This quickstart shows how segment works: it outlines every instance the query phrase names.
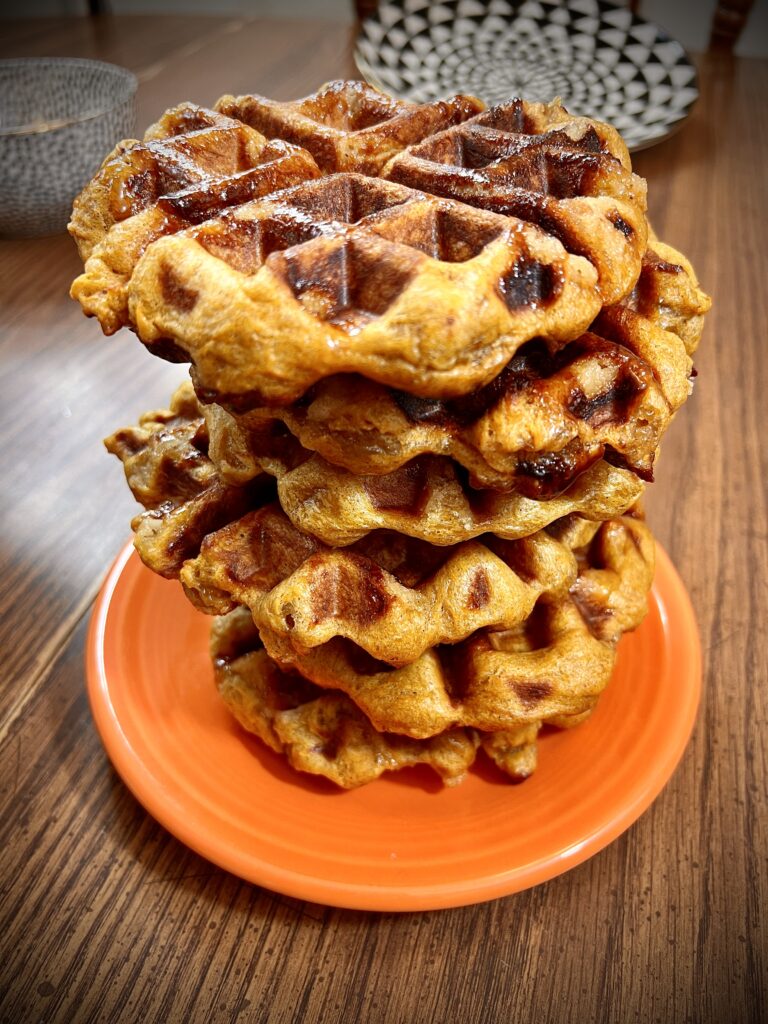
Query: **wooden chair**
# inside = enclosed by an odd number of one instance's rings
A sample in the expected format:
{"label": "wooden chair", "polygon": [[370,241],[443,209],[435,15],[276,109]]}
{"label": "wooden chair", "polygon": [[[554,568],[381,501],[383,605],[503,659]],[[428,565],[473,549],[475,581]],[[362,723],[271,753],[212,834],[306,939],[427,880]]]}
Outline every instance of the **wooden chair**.
{"label": "wooden chair", "polygon": [[710,50],[714,50],[722,52],[732,52],[745,26],[748,15],[755,0],[725,0],[725,2],[718,2],[713,19],[709,45]]}

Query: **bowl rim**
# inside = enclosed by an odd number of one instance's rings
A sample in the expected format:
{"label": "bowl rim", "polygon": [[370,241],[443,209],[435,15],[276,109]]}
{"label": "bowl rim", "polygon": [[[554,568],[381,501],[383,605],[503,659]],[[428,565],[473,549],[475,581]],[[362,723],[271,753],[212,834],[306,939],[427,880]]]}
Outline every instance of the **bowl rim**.
{"label": "bowl rim", "polygon": [[8,58],[0,59],[0,71],[15,66],[27,67],[33,65],[86,66],[107,71],[121,81],[124,88],[119,97],[109,105],[77,116],[47,120],[44,125],[28,124],[0,127],[0,137],[45,134],[53,131],[94,120],[101,117],[134,98],[139,84],[137,76],[127,68],[107,62],[86,58],[64,57],[33,57],[29,58]]}

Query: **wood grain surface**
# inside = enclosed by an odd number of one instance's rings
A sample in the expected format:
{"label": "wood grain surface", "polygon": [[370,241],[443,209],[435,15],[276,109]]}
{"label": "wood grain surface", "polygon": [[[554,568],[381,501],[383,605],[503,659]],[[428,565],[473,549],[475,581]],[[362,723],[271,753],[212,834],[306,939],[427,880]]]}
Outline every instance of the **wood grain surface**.
{"label": "wood grain surface", "polygon": [[[112,769],[92,724],[84,688],[83,649],[89,609],[108,565],[125,540],[135,507],[118,468],[100,446],[103,435],[165,401],[180,372],[147,354],[129,333],[107,341],[66,294],[79,262],[68,237],[0,242],[0,407],[2,487],[0,546],[0,697],[0,1019],[4,1022],[262,1021],[277,1022],[644,1022],[748,1022],[768,1019],[766,963],[768,863],[766,731],[768,527],[764,431],[768,414],[768,297],[765,235],[768,218],[768,63],[711,56],[701,59],[702,98],[679,135],[636,157],[635,168],[649,180],[651,214],[658,233],[690,256],[715,303],[697,359],[696,393],[670,429],[647,505],[650,521],[689,589],[699,622],[705,663],[704,697],[693,739],[667,788],[638,822],[601,854],[547,884],[505,899],[457,910],[397,915],[334,910],[271,894],[221,871],[185,848],[147,815]],[[327,23],[191,17],[2,22],[0,56],[59,54],[101,57],[139,72],[139,126],[182,98],[210,104],[222,92],[260,91],[282,99],[302,95],[330,77],[355,75],[348,29]]]}

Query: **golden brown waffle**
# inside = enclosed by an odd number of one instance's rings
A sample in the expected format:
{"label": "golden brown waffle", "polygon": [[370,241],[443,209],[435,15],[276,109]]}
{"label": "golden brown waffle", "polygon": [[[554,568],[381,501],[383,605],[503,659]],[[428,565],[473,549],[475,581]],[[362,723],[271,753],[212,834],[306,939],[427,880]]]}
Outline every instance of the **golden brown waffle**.
{"label": "golden brown waffle", "polygon": [[[588,332],[552,357],[540,341],[527,343],[490,384],[466,397],[447,401],[424,399],[357,377],[340,375],[319,383],[305,401],[281,408],[262,407],[232,418],[214,405],[207,410],[212,439],[212,457],[225,477],[259,471],[258,446],[267,423],[279,418],[305,447],[322,455],[328,461],[360,475],[385,475],[424,455],[447,455],[466,469],[471,486],[546,498],[563,492],[582,472],[607,453],[612,461],[650,480],[658,445],[678,403],[688,393],[690,362],[678,340],[675,406],[669,403],[650,364],[633,356],[628,348]],[[662,375],[671,377],[669,364],[664,364]]]}
{"label": "golden brown waffle", "polygon": [[136,499],[152,512],[135,519],[136,545],[147,565],[164,575],[177,575],[183,560],[195,555],[207,523],[214,530],[275,495],[263,473],[277,477],[277,496],[295,526],[331,546],[350,545],[374,530],[387,529],[436,545],[454,545],[489,532],[510,540],[532,534],[564,516],[574,513],[600,521],[623,513],[639,499],[643,487],[636,475],[601,461],[588,468],[561,496],[542,501],[521,495],[472,490],[449,458],[424,456],[384,476],[356,476],[303,449],[291,435],[266,423],[258,440],[251,433],[246,451],[239,450],[240,431],[229,429],[230,416],[219,407],[204,407],[211,444],[201,408],[188,381],[173,395],[171,409],[144,415],[138,427],[125,428],[106,440],[107,448],[123,460],[128,481]]}
{"label": "golden brown waffle", "polygon": [[559,239],[568,251],[588,258],[597,269],[600,294],[606,305],[620,301],[632,288],[637,278],[647,239],[645,181],[632,173],[627,150],[617,133],[609,126],[569,115],[557,100],[545,105],[516,100],[489,109],[462,124],[436,134],[396,155],[383,171],[383,176],[407,185],[536,224]]}
{"label": "golden brown waffle", "polygon": [[469,392],[494,377],[525,341],[541,336],[554,350],[581,334],[601,308],[594,268],[585,258],[569,255],[558,240],[534,226],[377,179],[350,174],[339,174],[294,187],[153,243],[139,261],[129,284],[131,320],[140,338],[163,355],[191,359],[199,393],[242,408],[265,402],[286,404],[300,397],[316,381],[335,373],[355,372],[416,394],[447,397]]}
{"label": "golden brown waffle", "polygon": [[467,469],[472,487],[512,491],[531,497],[546,497],[560,493],[595,460],[605,457],[649,480],[662,434],[691,389],[692,358],[710,300],[700,291],[687,261],[671,247],[655,242],[666,258],[662,260],[655,249],[646,252],[636,290],[619,306],[601,311],[590,332],[551,355],[540,341],[524,345],[499,376],[483,389],[450,401],[419,398],[356,376],[338,375],[319,382],[302,401],[280,408],[263,406],[233,417],[214,404],[207,407],[213,460],[227,482],[241,481],[260,471],[257,448],[270,421],[281,420],[305,448],[319,452],[326,460],[360,475],[387,474],[425,453],[449,456]]}
{"label": "golden brown waffle", "polygon": [[[422,457],[382,477],[360,477],[332,466],[316,455],[277,480],[278,495],[284,508],[289,509],[292,522],[300,529],[315,534],[333,547],[351,544],[375,529],[393,530],[438,546],[452,545],[490,532],[507,540],[528,536],[566,515],[577,513],[591,520],[604,520],[627,511],[640,497],[643,483],[632,473],[599,461],[585,471],[564,493],[550,499],[530,498],[523,494],[476,491],[468,486],[454,464],[445,457]],[[275,465],[265,466],[271,472]]]}
{"label": "golden brown waffle", "polygon": [[[638,274],[647,235],[644,182],[632,174],[625,146],[611,127],[569,115],[558,102],[545,105],[516,100],[483,112],[481,102],[465,97],[421,106],[394,100],[360,83],[335,82],[303,100],[281,105],[258,97],[224,98],[216,112],[186,104],[167,113],[141,142],[122,143],[77,202],[71,227],[88,265],[72,290],[109,332],[128,322],[157,353],[173,359],[192,359],[200,393],[241,409],[267,402],[290,403],[317,378],[352,371],[431,400],[455,397],[492,380],[527,336],[543,335],[551,351],[577,336],[600,307],[620,301],[644,317],[678,333],[692,352],[704,309],[686,263],[668,273],[655,306]],[[388,191],[382,179],[352,180],[339,168],[375,175],[389,156],[385,177],[417,184],[432,195]],[[308,154],[285,141],[299,138],[316,152],[329,177],[314,189],[284,192],[286,185],[321,173]],[[127,286],[143,250],[145,271],[130,287],[133,309],[126,308]],[[658,268],[676,267],[658,243]],[[577,257],[591,261],[598,272],[596,284]],[[269,143],[247,121],[276,137]],[[577,262],[564,260],[558,238]],[[263,203],[242,203],[249,196],[263,197]]]}
{"label": "golden brown waffle", "polygon": [[123,461],[127,482],[134,496],[147,510],[133,520],[136,547],[145,563],[154,571],[168,578],[176,578],[185,560],[196,555],[205,536],[242,515],[255,504],[273,497],[268,477],[255,477],[245,487],[223,484],[208,457],[208,436],[206,424],[191,384],[185,381],[172,396],[169,409],[150,412],[141,416],[137,426],[120,429],[105,440],[105,447]]}
{"label": "golden brown waffle", "polygon": [[308,149],[324,172],[354,171],[376,176],[385,163],[400,150],[442,129],[465,120],[483,109],[484,104],[474,97],[458,95],[445,100],[419,104],[391,97],[360,81],[337,80],[328,83],[312,94],[298,101],[278,102],[256,95],[222,97],[216,104],[216,109],[257,129],[269,138],[284,139]]}
{"label": "golden brown waffle", "polygon": [[[347,789],[370,782],[387,772],[418,764],[428,764],[449,787],[461,783],[480,746],[498,766],[515,779],[527,778],[535,768],[537,760],[536,739],[541,723],[525,724],[503,732],[485,733],[457,727],[423,740],[377,731],[361,711],[345,694],[316,687],[294,672],[281,670],[266,654],[248,611],[241,608],[213,621],[211,647],[217,686],[224,703],[243,728],[259,737],[270,749],[284,753],[293,768],[325,777]],[[574,719],[563,719],[563,727],[577,723]]]}
{"label": "golden brown waffle", "polygon": [[98,318],[105,333],[111,334],[128,322],[126,285],[142,252],[158,238],[204,220],[226,208],[320,175],[320,171],[308,152],[278,140],[270,142],[252,128],[219,113],[185,103],[165,113],[158,123],[148,130],[143,141],[123,140],[104,162],[99,172],[75,201],[69,228],[86,266],[74,283],[70,294],[80,302],[85,312]]}
{"label": "golden brown waffle", "polygon": [[[263,402],[289,404],[315,382],[335,373],[357,373],[424,398],[453,398],[490,382],[525,341],[541,336],[552,351],[581,334],[603,305],[622,300],[636,283],[647,236],[644,182],[631,173],[627,151],[612,128],[568,115],[561,106],[515,102],[478,113],[483,104],[467,96],[420,106],[395,100],[359,83],[334,82],[308,98],[287,105],[257,97],[223,98],[216,113],[193,108],[169,113],[143,143],[108,162],[78,203],[72,227],[90,264],[72,291],[109,331],[127,322],[158,355],[192,362],[199,393],[243,409]],[[328,178],[286,192],[288,165],[295,177],[311,177],[302,149],[278,164],[232,174],[231,155],[217,154],[215,173],[230,175],[224,184],[196,186],[195,199],[160,193],[159,149],[187,146],[204,135],[250,133],[251,161],[298,140],[316,155]],[[391,156],[384,176],[417,182],[420,191],[405,190],[374,176]],[[248,187],[263,200],[243,204],[244,192],[229,179],[256,181]],[[180,162],[175,149],[169,161],[175,169],[200,171],[194,159]],[[132,216],[113,198],[129,194]],[[269,144],[250,124],[277,138]]]}
{"label": "golden brown waffle", "polygon": [[576,581],[578,566],[573,552],[544,531],[516,542],[501,542],[489,537],[441,549],[397,534],[377,533],[348,548],[333,550],[295,529],[277,504],[267,505],[206,536],[198,557],[186,561],[179,576],[188,596],[199,609],[212,614],[223,614],[240,604],[248,606],[258,627],[284,635],[296,649],[303,652],[339,637],[347,638],[374,657],[395,666],[409,664],[434,645],[455,643],[484,627],[511,628],[525,620],[542,594],[561,595]]}
{"label": "golden brown waffle", "polygon": [[222,700],[240,724],[276,752],[284,753],[293,768],[327,778],[346,789],[371,782],[386,772],[424,763],[436,771],[446,785],[459,784],[474,760],[480,737],[475,731],[458,728],[422,741],[377,731],[349,698],[338,692],[324,691],[291,672],[281,670],[266,654],[248,612],[239,608],[225,617],[214,620],[210,642],[216,681]]}
{"label": "golden brown waffle", "polygon": [[[459,644],[434,647],[401,669],[371,658],[356,645],[341,637],[299,655],[289,636],[259,626],[261,638],[270,656],[283,667],[290,667],[319,686],[339,690],[349,695],[377,729],[424,739],[460,725],[496,732],[538,721],[566,724],[571,716],[587,715],[609,681],[615,658],[615,644],[623,632],[635,628],[644,616],[653,573],[654,545],[650,531],[637,519],[626,517],[597,526],[591,542],[578,553],[584,566],[566,596],[540,598],[532,614],[519,626],[507,631],[481,630]],[[585,523],[576,530],[583,540]]]}

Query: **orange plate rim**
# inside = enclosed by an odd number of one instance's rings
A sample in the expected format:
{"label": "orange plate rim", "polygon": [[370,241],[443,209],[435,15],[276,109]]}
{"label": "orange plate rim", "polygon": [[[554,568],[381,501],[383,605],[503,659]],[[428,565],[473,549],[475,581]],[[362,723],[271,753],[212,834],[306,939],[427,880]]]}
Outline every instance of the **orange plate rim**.
{"label": "orange plate rim", "polygon": [[[427,862],[424,875],[415,884],[399,878],[388,861],[374,858],[364,879],[344,880],[321,857],[302,870],[289,866],[272,850],[255,850],[246,844],[232,843],[217,829],[216,811],[193,791],[177,785],[172,750],[164,750],[161,735],[149,757],[143,747],[159,729],[149,715],[138,720],[124,710],[135,680],[109,666],[114,657],[130,660],[124,652],[142,650],[140,605],[156,588],[172,586],[144,568],[129,541],[117,557],[99,593],[90,622],[86,653],[87,686],[93,717],[107,753],[124,782],[147,811],[180,841],[213,863],[247,881],[294,898],[349,909],[372,911],[434,910],[478,903],[518,892],[558,876],[597,854],[633,824],[662,791],[682,757],[695,723],[701,689],[701,652],[694,614],[686,589],[665,551],[657,544],[657,568],[649,603],[651,613],[637,632],[622,639],[619,653],[634,637],[642,638],[653,618],[656,635],[641,648],[652,651],[654,669],[662,665],[664,678],[653,683],[641,674],[639,684],[665,706],[657,712],[662,732],[646,739],[653,754],[603,809],[594,810],[566,839],[549,838],[523,862],[506,863],[503,836],[495,864],[480,870],[469,859],[463,877],[460,847],[453,868],[458,877],[436,882]],[[294,799],[315,781],[291,772],[292,788],[279,792],[279,799]],[[273,786],[273,780],[256,757],[252,756],[253,775],[248,784]],[[339,801],[331,801],[331,815],[341,813],[348,828],[356,813],[362,823],[360,802],[344,812]],[[614,678],[590,721],[566,733],[569,739],[585,729],[594,730]],[[511,813],[532,779],[519,786],[506,786]],[[185,601],[179,606],[174,596],[175,615],[200,616]],[[410,802],[429,808],[429,795],[415,792]],[[440,800],[450,799],[468,785],[467,781],[454,790],[442,790]],[[474,781],[481,813],[485,783]],[[624,658],[624,673],[634,671],[632,650]],[[387,784],[381,779],[353,793],[357,795]],[[533,779],[550,770],[543,757]],[[628,735],[617,739],[619,748],[634,738]],[[349,839],[340,834],[338,854]],[[152,686],[164,687],[164,679],[151,679]],[[279,819],[273,823],[278,835],[282,824]],[[212,744],[219,744],[219,734],[213,733]],[[166,596],[159,597],[161,610]]]}

